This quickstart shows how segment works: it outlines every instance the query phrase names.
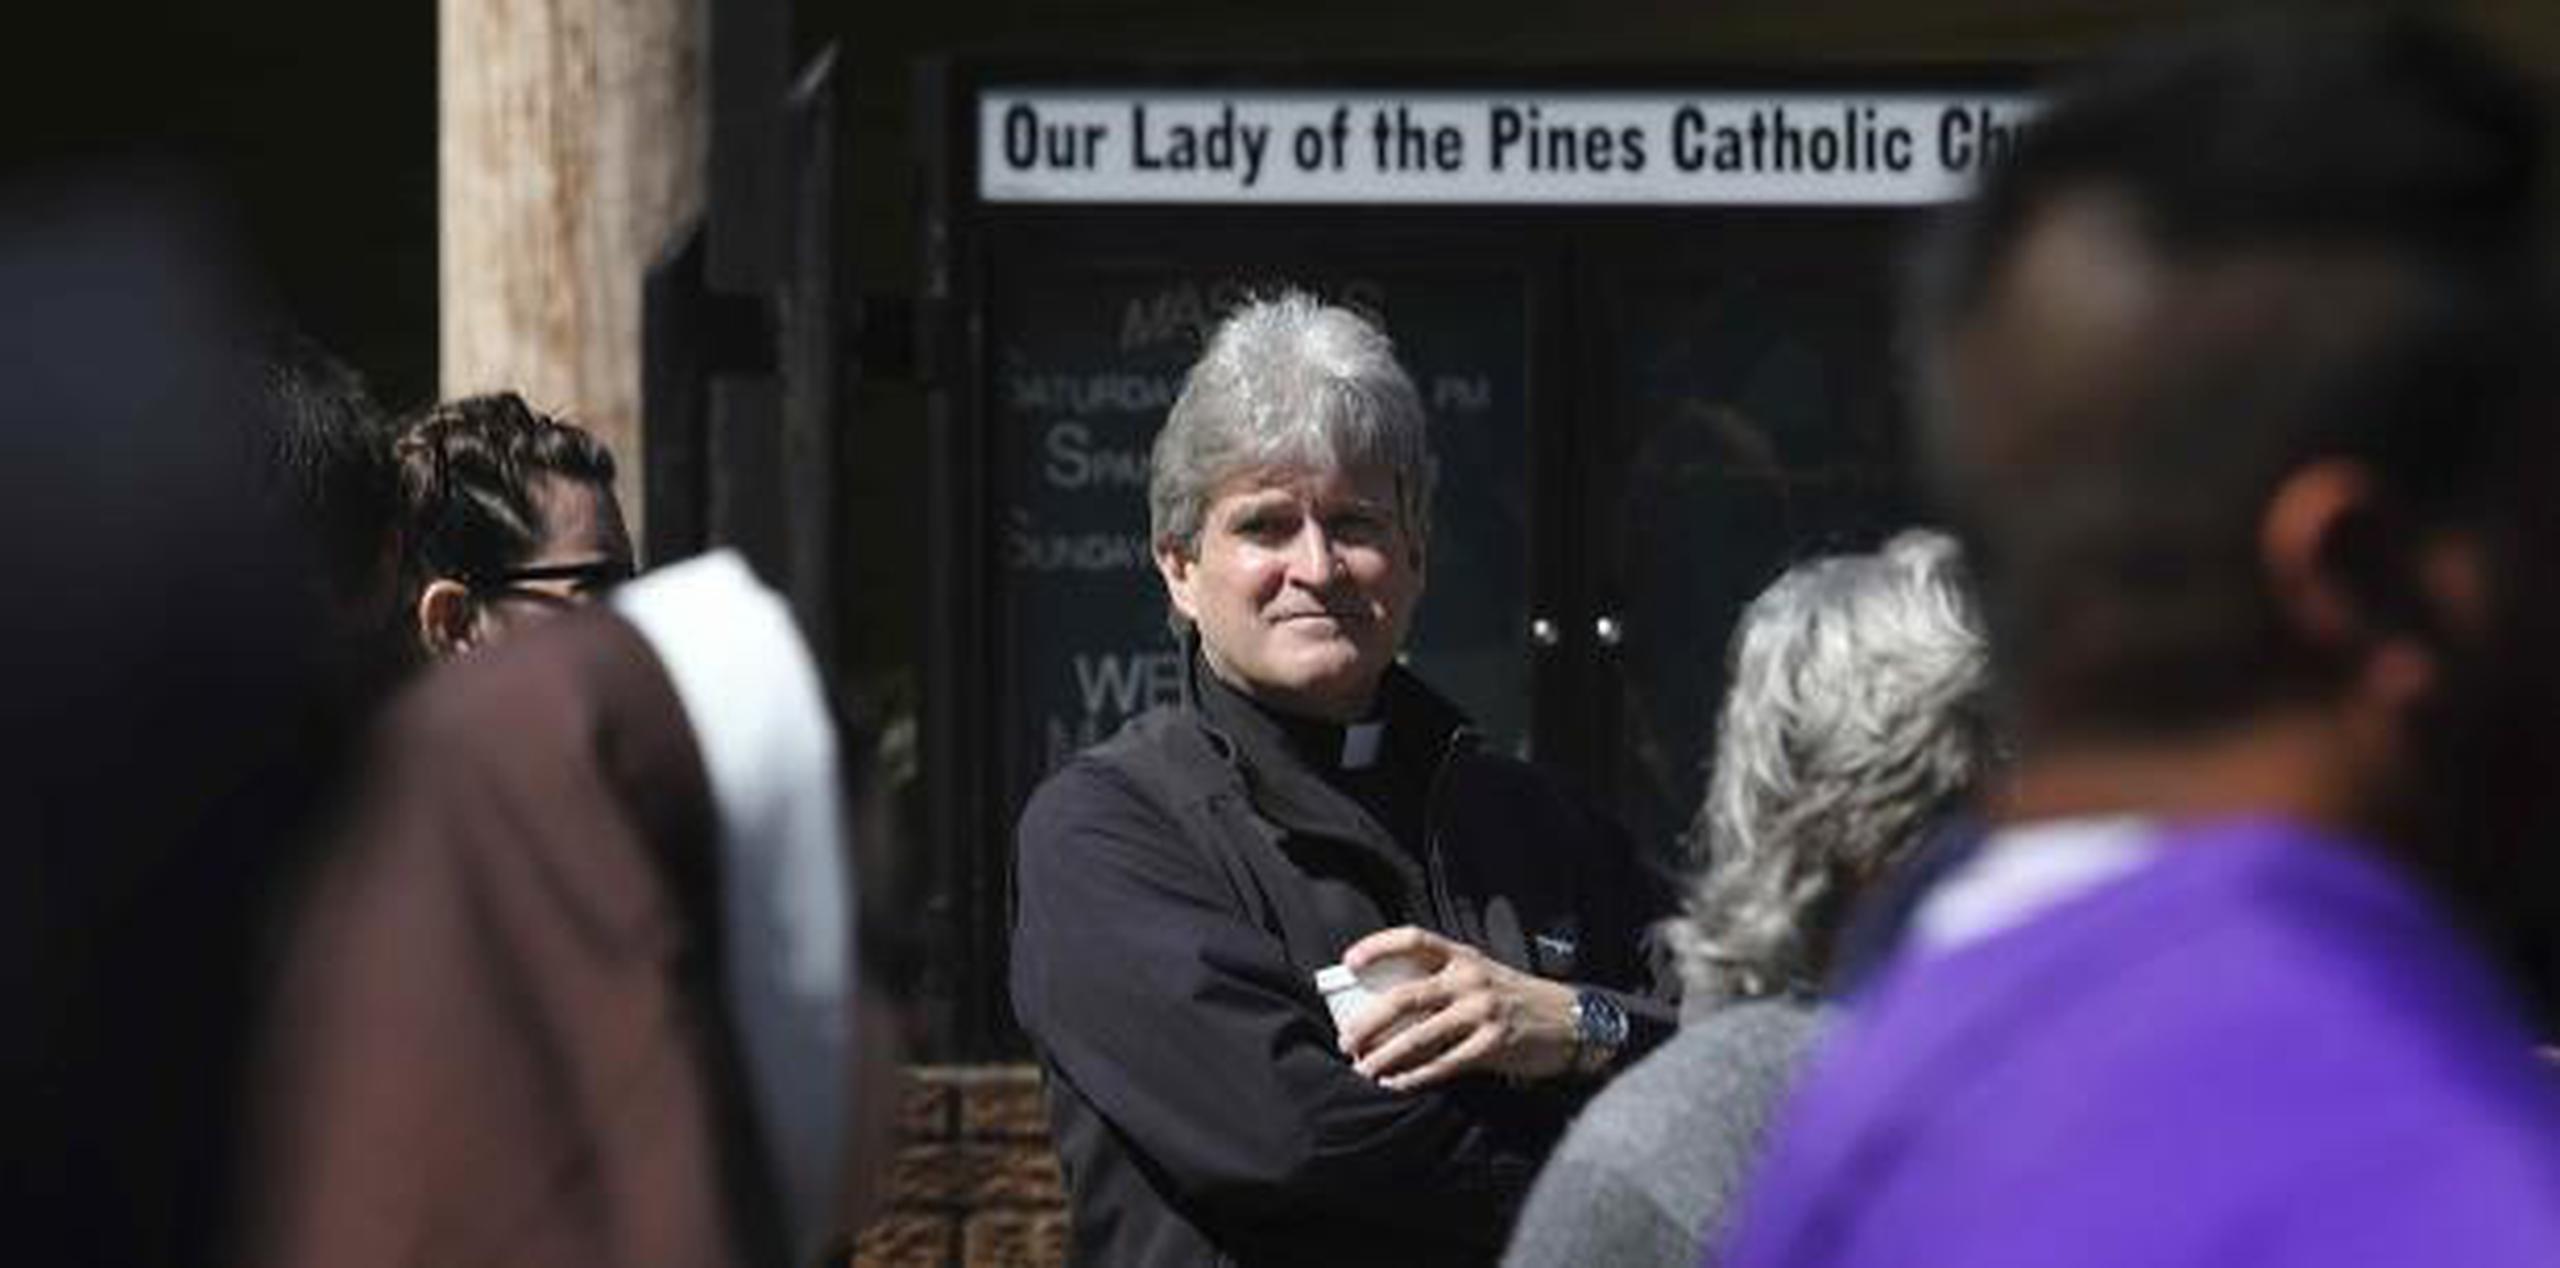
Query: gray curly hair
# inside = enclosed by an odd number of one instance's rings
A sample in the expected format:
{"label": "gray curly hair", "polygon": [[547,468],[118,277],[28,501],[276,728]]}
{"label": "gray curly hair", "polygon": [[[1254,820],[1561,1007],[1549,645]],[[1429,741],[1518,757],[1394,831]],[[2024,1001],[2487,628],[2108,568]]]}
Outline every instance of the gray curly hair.
{"label": "gray curly hair", "polygon": [[1954,541],[1938,532],[1903,532],[1875,553],[1818,558],[1790,569],[1747,606],[1733,638],[1731,686],[1722,711],[1708,790],[1689,832],[1689,845],[1708,860],[1693,886],[1686,916],[1669,926],[1694,1008],[1805,987],[1817,977],[1844,908],[1857,889],[1915,846],[1933,818],[1969,790],[1989,760],[1988,667],[1980,623]]}
{"label": "gray curly hair", "polygon": [[1417,544],[1425,540],[1437,471],[1420,396],[1384,332],[1367,318],[1301,291],[1291,290],[1241,304],[1215,329],[1153,444],[1150,466],[1151,541],[1158,547],[1195,548],[1208,504],[1222,482],[1249,471],[1340,470],[1377,462],[1395,478],[1402,526]]}

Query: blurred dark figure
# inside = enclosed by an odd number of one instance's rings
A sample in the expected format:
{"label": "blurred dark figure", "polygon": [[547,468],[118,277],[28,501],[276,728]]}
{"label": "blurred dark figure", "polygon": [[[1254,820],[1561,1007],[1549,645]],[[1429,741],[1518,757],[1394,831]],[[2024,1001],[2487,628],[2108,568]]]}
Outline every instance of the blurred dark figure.
{"label": "blurred dark figure", "polygon": [[814,665],[781,600],[725,553],[665,569],[589,609],[431,674],[393,708],[355,813],[295,925],[269,1048],[249,1262],[279,1268],[458,1263],[552,1268],[809,1264],[859,1223],[888,1146],[897,1009],[865,982],[855,936],[856,864],[881,858],[880,842],[855,852],[848,835],[882,833],[864,780],[849,784]]}
{"label": "blurred dark figure", "polygon": [[2560,546],[2560,454],[2550,301],[2539,237],[2551,222],[2545,104],[2495,61],[2441,30],[2395,21],[2281,28],[2158,50],[2111,67],[2063,98],[1947,229],[1923,302],[1928,479],[1974,559],[2020,763],[1979,850],[1933,889],[1789,1113],[1727,1262],[1745,1265],[2548,1265],[2560,1262],[2560,1092],[2532,1055],[2533,1032],[2487,950],[2539,992],[2560,873],[2550,811],[2560,780],[2554,597],[2534,568]]}
{"label": "blurred dark figure", "polygon": [[402,595],[401,480],[393,458],[391,424],[356,371],[304,335],[289,333],[276,337],[265,368],[264,383],[272,430],[268,450],[275,495],[318,549],[318,580],[333,642],[332,652],[353,691],[366,698],[385,692],[422,659]]}
{"label": "blurred dark figure", "polygon": [[262,928],[311,811],[330,784],[325,756],[340,749],[305,541],[268,511],[255,365],[227,354],[262,323],[243,303],[187,189],[146,176],[88,192],[12,190],[0,204],[0,472],[0,551],[20,596],[0,630],[0,664],[8,667],[0,810],[8,826],[0,952],[0,1089],[5,1089],[7,1237],[12,1258],[45,1264],[195,1264],[226,1258],[244,1038],[255,1010]]}
{"label": "blurred dark figure", "polygon": [[406,577],[402,606],[414,622],[415,645],[436,659],[458,655],[566,609],[587,604],[634,573],[634,554],[614,490],[615,462],[604,445],[580,428],[535,410],[512,392],[468,397],[434,406],[402,426],[395,448],[405,513]]}

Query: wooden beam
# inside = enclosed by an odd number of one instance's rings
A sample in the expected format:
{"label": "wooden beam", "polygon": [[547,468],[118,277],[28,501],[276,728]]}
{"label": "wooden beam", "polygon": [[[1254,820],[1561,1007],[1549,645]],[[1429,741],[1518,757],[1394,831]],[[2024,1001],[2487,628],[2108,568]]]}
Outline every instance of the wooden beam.
{"label": "wooden beam", "polygon": [[636,539],[641,535],[640,307],[643,270],[702,207],[705,172],[704,86],[708,0],[438,0],[440,389],[445,396],[505,388],[592,430],[613,449],[621,474],[618,487]]}

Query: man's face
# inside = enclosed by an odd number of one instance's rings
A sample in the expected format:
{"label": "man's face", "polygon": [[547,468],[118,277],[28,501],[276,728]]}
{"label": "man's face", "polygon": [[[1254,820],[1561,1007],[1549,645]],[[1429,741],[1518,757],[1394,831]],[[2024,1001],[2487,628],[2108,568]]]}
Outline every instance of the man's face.
{"label": "man's face", "polygon": [[481,608],[487,634],[496,635],[516,630],[560,612],[593,602],[631,571],[633,554],[618,502],[609,487],[546,474],[531,486],[543,523],[541,543],[529,558],[512,570],[505,584],[483,590]]}
{"label": "man's face", "polygon": [[1396,481],[1379,465],[1349,471],[1257,473],[1233,478],[1217,488],[1194,548],[1159,547],[1157,560],[1175,608],[1197,627],[1207,663],[1221,679],[1269,705],[1303,716],[1350,722],[1366,712],[1379,680],[1401,645],[1424,584],[1421,542],[1404,520]]}

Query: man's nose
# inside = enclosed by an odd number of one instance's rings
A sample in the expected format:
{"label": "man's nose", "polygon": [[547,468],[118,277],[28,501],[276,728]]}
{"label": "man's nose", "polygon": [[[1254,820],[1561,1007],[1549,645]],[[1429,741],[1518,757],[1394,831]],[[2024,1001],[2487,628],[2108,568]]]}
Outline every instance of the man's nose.
{"label": "man's nose", "polygon": [[1293,541],[1289,556],[1289,579],[1296,584],[1309,588],[1323,588],[1331,583],[1337,570],[1337,558],[1334,543],[1319,524],[1310,521]]}

